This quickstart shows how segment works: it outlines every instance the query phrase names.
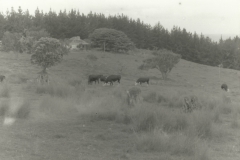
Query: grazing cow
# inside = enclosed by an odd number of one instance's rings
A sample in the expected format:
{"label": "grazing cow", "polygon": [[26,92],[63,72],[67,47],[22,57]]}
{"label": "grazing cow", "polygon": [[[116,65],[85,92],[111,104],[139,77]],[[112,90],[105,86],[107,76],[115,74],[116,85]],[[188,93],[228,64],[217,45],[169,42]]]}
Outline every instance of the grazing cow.
{"label": "grazing cow", "polygon": [[147,77],[142,77],[138,79],[137,80],[135,83],[135,85],[140,84],[141,85],[143,83],[147,83],[149,86],[149,78]]}
{"label": "grazing cow", "polygon": [[3,82],[3,81],[6,77],[4,75],[0,75],[0,81]]}
{"label": "grazing cow", "polygon": [[121,76],[119,75],[111,75],[107,77],[106,78],[104,82],[104,86],[105,85],[108,83],[110,83],[110,85],[113,85],[113,82],[117,81],[120,85]]}
{"label": "grazing cow", "polygon": [[225,83],[221,85],[221,89],[227,91],[229,90],[227,84],[225,84]]}
{"label": "grazing cow", "polygon": [[100,80],[101,82],[105,82],[105,81],[107,77],[108,76],[105,76],[101,75]]}
{"label": "grazing cow", "polygon": [[97,81],[99,84],[99,79],[104,75],[89,75],[88,80],[88,84],[92,84],[93,80],[95,83],[95,85]]}

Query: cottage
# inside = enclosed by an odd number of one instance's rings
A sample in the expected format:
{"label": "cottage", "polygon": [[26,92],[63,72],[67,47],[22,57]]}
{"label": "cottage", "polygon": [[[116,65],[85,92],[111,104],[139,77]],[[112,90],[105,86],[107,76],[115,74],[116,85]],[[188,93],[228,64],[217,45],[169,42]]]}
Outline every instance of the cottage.
{"label": "cottage", "polygon": [[83,40],[81,40],[79,36],[75,36],[77,37],[73,37],[69,39],[70,43],[69,43],[72,49],[82,49],[86,50],[89,49],[90,46],[91,45]]}

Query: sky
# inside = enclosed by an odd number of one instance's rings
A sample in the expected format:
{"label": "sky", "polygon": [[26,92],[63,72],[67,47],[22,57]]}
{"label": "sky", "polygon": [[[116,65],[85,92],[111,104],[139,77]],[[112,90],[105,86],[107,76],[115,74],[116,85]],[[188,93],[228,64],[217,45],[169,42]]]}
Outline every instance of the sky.
{"label": "sky", "polygon": [[45,13],[51,9],[57,13],[61,10],[66,10],[67,12],[73,9],[79,10],[81,13],[88,14],[90,11],[98,13],[102,13],[107,16],[110,15],[122,14],[126,15],[130,18],[137,19],[138,17],[142,21],[153,26],[159,22],[162,26],[170,31],[174,25],[185,29],[189,32],[207,35],[236,35],[240,36],[240,0],[36,0],[0,0],[0,11],[4,14],[13,7],[16,11],[20,5],[23,11],[29,10],[30,14],[33,14],[37,7]]}

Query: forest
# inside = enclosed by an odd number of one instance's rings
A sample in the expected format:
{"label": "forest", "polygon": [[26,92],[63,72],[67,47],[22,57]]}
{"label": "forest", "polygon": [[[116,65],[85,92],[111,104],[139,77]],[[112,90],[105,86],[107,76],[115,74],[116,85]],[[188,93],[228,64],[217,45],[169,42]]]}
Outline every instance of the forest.
{"label": "forest", "polygon": [[102,28],[109,28],[118,30],[123,32],[128,36],[138,49],[144,49],[153,50],[166,49],[181,55],[183,59],[197,63],[213,66],[217,66],[221,64],[225,68],[235,69],[240,70],[240,39],[237,35],[233,38],[229,38],[225,40],[221,39],[217,42],[202,34],[198,35],[196,32],[192,33],[187,31],[187,29],[178,27],[177,23],[170,31],[160,24],[161,19],[153,26],[145,23],[139,19],[132,19],[132,18],[122,14],[105,16],[103,13],[93,13],[92,11],[86,15],[77,10],[72,9],[71,11],[62,10],[57,13],[50,9],[48,13],[45,13],[37,8],[34,15],[31,15],[28,10],[24,11],[20,7],[16,10],[12,8],[4,13],[0,13],[0,40],[2,39],[5,32],[18,33],[24,34],[24,31],[29,30],[37,31],[43,29],[50,34],[51,37],[59,39],[64,39],[79,36],[83,39],[88,39],[88,37],[95,29]]}

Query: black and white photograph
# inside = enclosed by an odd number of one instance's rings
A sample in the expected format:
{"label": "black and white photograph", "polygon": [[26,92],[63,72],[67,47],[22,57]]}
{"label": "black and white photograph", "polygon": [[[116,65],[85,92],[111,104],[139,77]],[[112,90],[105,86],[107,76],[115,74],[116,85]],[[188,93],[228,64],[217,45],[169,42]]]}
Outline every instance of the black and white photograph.
{"label": "black and white photograph", "polygon": [[240,160],[240,0],[112,0],[0,0],[0,160]]}

